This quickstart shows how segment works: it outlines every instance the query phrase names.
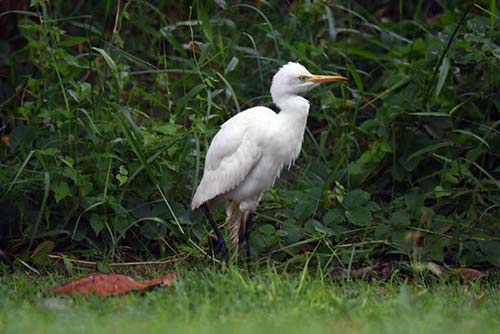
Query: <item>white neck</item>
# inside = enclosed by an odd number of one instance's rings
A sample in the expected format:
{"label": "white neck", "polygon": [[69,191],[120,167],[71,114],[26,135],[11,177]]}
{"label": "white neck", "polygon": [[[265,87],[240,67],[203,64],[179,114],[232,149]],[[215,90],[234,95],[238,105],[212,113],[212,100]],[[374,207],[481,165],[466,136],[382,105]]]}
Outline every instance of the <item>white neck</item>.
{"label": "white neck", "polygon": [[274,102],[281,110],[278,115],[279,123],[283,132],[287,139],[285,158],[283,164],[289,167],[293,163],[300,153],[305,131],[309,109],[309,101],[302,97],[297,95],[290,95],[277,100],[273,98]]}
{"label": "white neck", "polygon": [[286,97],[274,102],[280,108],[279,117],[282,120],[283,124],[287,131],[293,133],[302,141],[303,134],[306,126],[309,109],[309,101],[302,97],[297,95],[290,95]]}
{"label": "white neck", "polygon": [[295,115],[296,117],[303,118],[303,117],[307,118],[309,110],[309,101],[306,99],[298,95],[284,95],[277,98],[273,95],[273,101],[280,109],[280,114],[284,114]]}

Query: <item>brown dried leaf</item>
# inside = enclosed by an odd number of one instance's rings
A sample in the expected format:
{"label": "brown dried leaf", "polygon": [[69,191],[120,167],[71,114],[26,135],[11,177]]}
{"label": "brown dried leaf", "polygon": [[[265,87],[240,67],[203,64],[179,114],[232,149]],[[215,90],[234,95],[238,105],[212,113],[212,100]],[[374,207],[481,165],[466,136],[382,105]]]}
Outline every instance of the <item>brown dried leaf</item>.
{"label": "brown dried leaf", "polygon": [[171,286],[176,278],[176,273],[171,273],[159,278],[146,281],[136,281],[130,277],[125,275],[111,274],[96,274],[63,284],[55,287],[46,292],[50,294],[62,294],[72,296],[75,294],[79,294],[83,296],[87,296],[93,294],[100,296],[115,296],[122,295],[135,290],[143,290],[150,287],[162,284],[166,286]]}
{"label": "brown dried leaf", "polygon": [[477,280],[485,276],[486,276],[486,274],[478,270],[469,268],[463,268],[461,269],[456,269],[457,272],[464,281],[472,281]]}

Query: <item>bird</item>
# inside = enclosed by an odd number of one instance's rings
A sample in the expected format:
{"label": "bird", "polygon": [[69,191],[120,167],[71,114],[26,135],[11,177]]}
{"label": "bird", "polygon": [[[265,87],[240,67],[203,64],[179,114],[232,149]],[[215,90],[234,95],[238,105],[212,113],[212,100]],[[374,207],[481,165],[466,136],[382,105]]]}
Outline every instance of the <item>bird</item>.
{"label": "bird", "polygon": [[347,81],[345,77],[338,75],[314,75],[299,63],[289,62],[280,68],[273,77],[270,90],[273,103],[279,108],[279,113],[265,106],[256,106],[240,112],[222,124],[209,146],[205,159],[203,176],[192,198],[191,207],[192,211],[201,208],[213,229],[217,239],[217,244],[214,249],[215,253],[222,256],[227,264],[228,259],[226,242],[211,214],[211,209],[225,204],[230,239],[233,247],[237,248],[241,240],[245,240],[247,262],[250,263],[250,232],[257,207],[263,195],[275,182],[284,167],[290,168],[300,154],[310,106],[310,102],[301,95],[324,83]]}

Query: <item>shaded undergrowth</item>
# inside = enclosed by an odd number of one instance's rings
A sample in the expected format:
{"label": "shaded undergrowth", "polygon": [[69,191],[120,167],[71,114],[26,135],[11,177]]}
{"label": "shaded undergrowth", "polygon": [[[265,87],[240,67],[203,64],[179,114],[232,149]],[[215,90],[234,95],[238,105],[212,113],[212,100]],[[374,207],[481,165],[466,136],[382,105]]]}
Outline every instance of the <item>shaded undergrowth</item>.
{"label": "shaded undergrowth", "polygon": [[397,7],[359,1],[267,3],[236,4],[197,1],[193,3],[97,1],[47,1],[35,0],[0,14],[10,28],[0,43],[8,46],[0,50],[8,76],[2,78],[0,164],[0,254],[6,264],[43,266],[53,262],[48,254],[63,253],[69,257],[115,261],[190,255],[203,259],[208,250],[210,233],[200,212],[189,212],[190,197],[201,176],[204,153],[219,124],[243,108],[270,103],[268,91],[271,75],[287,60],[299,61],[313,72],[338,73],[351,77],[348,85],[322,88],[310,96],[312,106],[303,151],[296,165],[264,196],[252,237],[255,261],[291,264],[316,263],[320,268],[361,266],[375,260],[400,262],[403,268],[418,269],[421,262],[431,261],[452,266],[499,266],[500,190],[500,99],[499,95],[500,25],[496,2],[458,5],[451,1],[431,1],[433,8],[420,1],[399,2]]}

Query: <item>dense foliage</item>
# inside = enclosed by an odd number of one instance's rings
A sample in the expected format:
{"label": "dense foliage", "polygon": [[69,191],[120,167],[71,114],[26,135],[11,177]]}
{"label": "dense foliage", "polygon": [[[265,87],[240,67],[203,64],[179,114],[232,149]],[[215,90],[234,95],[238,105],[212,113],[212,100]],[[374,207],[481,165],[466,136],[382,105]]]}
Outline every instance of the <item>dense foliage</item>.
{"label": "dense foliage", "polygon": [[352,79],[347,85],[324,87],[310,94],[311,112],[302,154],[295,166],[264,196],[252,237],[255,259],[285,263],[317,262],[327,268],[361,262],[395,260],[413,269],[427,260],[454,266],[500,266],[500,17],[495,1],[392,1],[388,4],[368,1],[320,1],[260,2],[198,1],[191,4],[175,1],[62,1],[32,0],[30,4],[13,7],[0,18],[7,28],[0,50],[4,65],[0,103],[3,141],[0,145],[0,253],[9,264],[15,259],[42,265],[48,261],[47,252],[58,251],[70,256],[111,259],[160,257],[190,253],[196,259],[209,250],[209,229],[201,212],[190,212],[189,201],[202,172],[204,154],[219,125],[238,111],[251,106],[271,104],[268,90],[272,74],[287,60],[299,61],[315,73],[339,73]]}

